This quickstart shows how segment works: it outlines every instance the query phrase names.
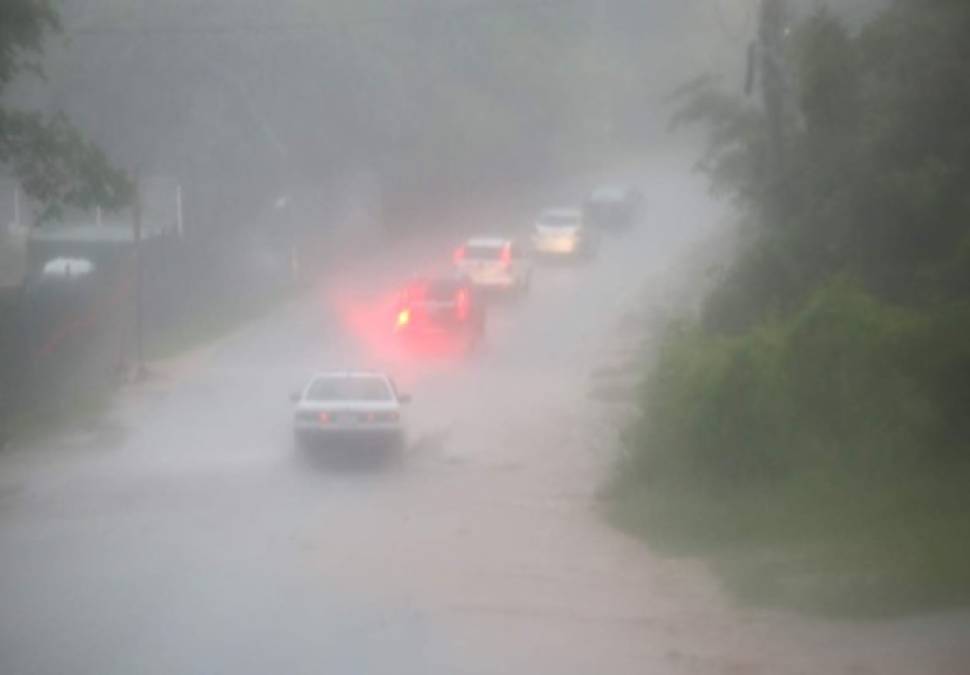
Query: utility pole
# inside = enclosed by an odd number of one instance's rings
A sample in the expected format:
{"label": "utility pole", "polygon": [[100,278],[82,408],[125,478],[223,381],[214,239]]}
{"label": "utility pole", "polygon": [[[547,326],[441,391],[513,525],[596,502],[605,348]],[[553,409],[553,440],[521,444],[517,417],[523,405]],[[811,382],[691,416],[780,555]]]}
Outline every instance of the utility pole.
{"label": "utility pole", "polygon": [[21,226],[21,218],[20,195],[20,188],[19,183],[14,186],[14,226],[19,233]]}
{"label": "utility pole", "polygon": [[609,38],[609,17],[606,0],[591,0],[589,4],[589,32],[586,52],[587,70],[593,81],[590,99],[592,107],[590,111],[595,127],[591,130],[594,135],[595,151],[601,155],[612,150],[615,105],[612,91],[608,86],[605,78],[601,77],[606,69],[606,56],[605,45]]}
{"label": "utility pole", "polygon": [[788,15],[786,0],[762,0],[760,13],[759,34],[760,67],[763,99],[768,126],[770,151],[769,176],[778,176],[784,167],[786,138],[786,112],[787,84],[784,51],[784,40],[786,35]]}
{"label": "utility pole", "polygon": [[180,241],[183,238],[184,234],[183,198],[181,182],[176,185],[176,226],[177,236]]}
{"label": "utility pole", "polygon": [[142,243],[142,208],[140,183],[136,177],[133,201],[133,258],[135,270],[134,288],[135,302],[135,379],[141,379],[145,374],[143,343],[143,276]]}

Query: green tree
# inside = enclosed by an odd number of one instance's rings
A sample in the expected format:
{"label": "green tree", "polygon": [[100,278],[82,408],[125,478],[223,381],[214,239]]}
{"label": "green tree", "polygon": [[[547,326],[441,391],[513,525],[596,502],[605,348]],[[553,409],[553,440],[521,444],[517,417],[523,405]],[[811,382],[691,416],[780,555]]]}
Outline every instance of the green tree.
{"label": "green tree", "polygon": [[[0,108],[0,164],[10,169],[20,181],[26,193],[45,206],[44,217],[56,216],[63,207],[70,206],[85,208],[100,206],[110,209],[119,208],[129,202],[133,187],[125,175],[110,164],[102,151],[90,142],[60,114],[47,117],[35,112],[5,108]],[[39,59],[46,37],[60,30],[59,16],[51,0],[4,0],[5,5],[0,17],[0,94],[21,72],[42,75]]]}
{"label": "green tree", "polygon": [[853,614],[889,614],[970,603],[970,548],[966,547],[970,470],[970,348],[970,77],[970,4],[964,0],[895,0],[859,32],[847,28],[835,14],[821,9],[789,31],[785,54],[792,77],[791,104],[797,110],[785,134],[785,156],[765,172],[765,123],[758,109],[707,84],[692,89],[679,118],[706,122],[712,136],[706,167],[716,186],[738,197],[748,235],[745,248],[708,299],[702,326],[686,322],[671,333],[643,390],[642,415],[627,434],[630,458],[618,483],[618,515],[626,523],[687,553],[706,552],[725,564],[726,581],[750,600]]}
{"label": "green tree", "polygon": [[796,25],[786,48],[794,83],[793,99],[798,108],[782,167],[766,174],[765,122],[761,113],[736,95],[723,92],[709,79],[689,91],[677,120],[706,124],[710,132],[710,149],[702,164],[716,188],[735,197],[754,232],[750,249],[734,266],[708,305],[712,327],[743,331],[769,312],[792,312],[811,291],[833,274],[849,274],[885,300],[917,304],[929,297],[950,297],[967,289],[970,278],[970,201],[966,188],[970,181],[970,45],[970,4],[956,0],[936,0],[928,4],[898,0],[856,34],[849,30],[833,12],[822,9]]}

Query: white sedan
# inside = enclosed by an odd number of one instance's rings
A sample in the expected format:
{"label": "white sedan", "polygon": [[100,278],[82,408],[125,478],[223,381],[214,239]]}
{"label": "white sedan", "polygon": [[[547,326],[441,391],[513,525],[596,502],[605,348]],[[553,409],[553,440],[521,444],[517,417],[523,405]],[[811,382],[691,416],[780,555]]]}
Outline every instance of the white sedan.
{"label": "white sedan", "polygon": [[518,243],[510,239],[494,237],[481,237],[468,240],[454,252],[455,269],[460,276],[469,280],[472,285],[481,290],[509,291],[523,294],[528,292],[531,284],[531,264],[524,251]]}
{"label": "white sedan", "polygon": [[404,427],[402,421],[402,405],[410,403],[410,397],[399,393],[392,379],[383,373],[369,371],[322,372],[314,376],[302,391],[294,393],[291,398],[295,404],[294,430],[297,441],[304,444],[313,441],[367,441],[389,446],[401,446],[404,440]]}

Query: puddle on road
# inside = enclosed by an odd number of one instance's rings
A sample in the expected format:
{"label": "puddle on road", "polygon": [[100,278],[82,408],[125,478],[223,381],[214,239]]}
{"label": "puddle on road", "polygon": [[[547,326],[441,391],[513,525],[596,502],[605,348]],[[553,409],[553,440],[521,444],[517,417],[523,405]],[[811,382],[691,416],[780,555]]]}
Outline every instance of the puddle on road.
{"label": "puddle on road", "polygon": [[[408,454],[417,458],[425,458],[443,465],[455,467],[465,467],[472,466],[490,471],[503,472],[515,472],[527,466],[523,459],[498,456],[489,447],[479,447],[474,444],[473,439],[463,439],[456,437],[451,428],[447,428],[421,433],[408,448]],[[517,440],[507,439],[500,444],[515,447]]]}

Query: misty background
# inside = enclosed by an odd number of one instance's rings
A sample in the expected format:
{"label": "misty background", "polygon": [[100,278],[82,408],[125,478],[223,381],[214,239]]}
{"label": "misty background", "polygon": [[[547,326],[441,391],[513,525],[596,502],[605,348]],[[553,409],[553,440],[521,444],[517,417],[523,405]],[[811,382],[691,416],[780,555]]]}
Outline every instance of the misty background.
{"label": "misty background", "polygon": [[[771,0],[207,0],[64,0],[62,31],[45,41],[43,78],[26,73],[3,93],[0,111],[33,110],[70,120],[139,186],[143,231],[135,238],[135,208],[56,213],[28,201],[12,179],[0,175],[0,548],[3,559],[0,670],[123,672],[154,660],[158,673],[228,665],[238,671],[319,669],[383,672],[455,672],[458,660],[476,672],[965,673],[970,585],[970,423],[970,231],[970,132],[970,4],[963,0],[789,0],[792,16],[774,22]],[[458,362],[399,355],[391,327],[406,278],[448,266],[452,249],[469,234],[524,237],[540,208],[574,206],[612,182],[642,190],[646,207],[629,231],[605,233],[598,256],[569,265],[536,264],[530,295],[490,304],[485,350]],[[413,398],[406,455],[350,467],[290,445],[292,411],[285,396],[315,369],[358,365],[387,369]]]}
{"label": "misty background", "polygon": [[[755,0],[489,0],[402,2],[387,0],[208,0],[68,0],[59,4],[63,30],[49,39],[42,59],[43,78],[23,74],[4,94],[6,106],[65,115],[140,185],[146,238],[144,315],[150,350],[166,353],[213,331],[212,323],[228,325],[287,294],[296,274],[324,273],[337,259],[377,246],[389,236],[462,229],[466,213],[496,213],[549,185],[644,161],[670,142],[669,121],[678,103],[671,95],[702,74],[719,78],[725,91],[743,92],[748,44],[756,37],[758,4]],[[100,320],[83,322],[99,335],[77,337],[78,349],[62,348],[61,333],[78,318],[59,309],[22,316],[28,303],[11,293],[3,343],[64,354],[40,360],[59,381],[66,365],[124,362],[133,356],[133,268],[110,253],[88,301],[63,301],[83,318],[102,306]],[[0,177],[0,221],[22,226],[5,228],[0,248],[2,286],[30,291],[34,307],[63,306],[32,292],[44,263],[65,251],[64,235],[47,233],[67,225],[72,252],[123,247],[133,218],[130,208],[117,213],[69,213],[34,228],[28,247],[28,227],[39,222],[40,206],[16,198],[16,182]],[[847,0],[831,6],[856,23],[884,1]],[[5,380],[16,383],[27,359],[11,355]],[[805,13],[820,4],[806,0],[791,5]],[[116,230],[106,238],[96,225],[111,224]],[[102,358],[92,358],[86,345],[98,345]]]}
{"label": "misty background", "polygon": [[[149,184],[146,191],[159,201],[182,185],[186,220],[196,236],[221,238],[281,220],[277,206],[282,203],[314,212],[311,227],[324,227],[359,194],[400,216],[381,219],[388,228],[403,220],[403,209],[500,193],[646,152],[664,135],[669,110],[664,101],[677,86],[699,74],[713,72],[742,86],[745,49],[756,31],[757,3],[750,0],[611,0],[390,2],[386,1],[234,0],[188,1],[72,0],[62,3],[63,34],[52,40],[45,57],[45,79],[23,78],[10,94],[12,102],[52,112],[64,112],[120,166]],[[846,0],[834,4],[849,16],[857,16],[880,1]]]}

